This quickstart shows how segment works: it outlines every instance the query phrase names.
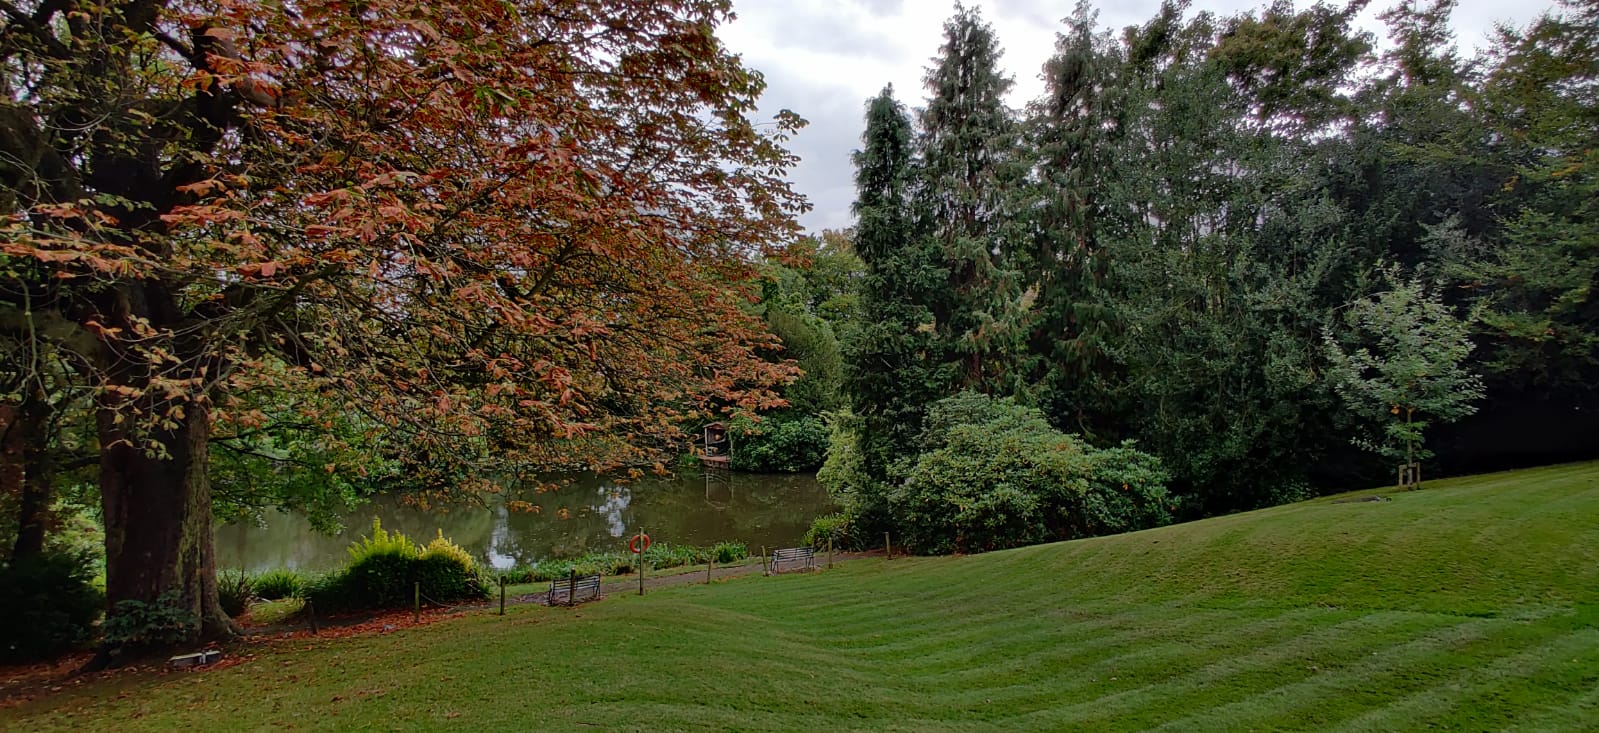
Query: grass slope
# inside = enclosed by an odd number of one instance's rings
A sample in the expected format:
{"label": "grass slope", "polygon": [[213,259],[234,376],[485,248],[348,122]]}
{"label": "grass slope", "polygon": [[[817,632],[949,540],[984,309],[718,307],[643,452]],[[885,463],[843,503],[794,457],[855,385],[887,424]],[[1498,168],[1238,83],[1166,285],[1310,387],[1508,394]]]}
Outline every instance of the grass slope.
{"label": "grass slope", "polygon": [[1126,535],[968,557],[858,561],[815,576],[789,575],[665,589],[644,598],[622,596],[574,610],[519,608],[506,618],[481,615],[387,635],[278,648],[233,669],[126,683],[102,682],[0,713],[0,730],[412,730],[881,730],[890,731],[1400,729],[1599,730],[1599,462],[1440,481],[1381,503],[1335,503],[1328,499]]}

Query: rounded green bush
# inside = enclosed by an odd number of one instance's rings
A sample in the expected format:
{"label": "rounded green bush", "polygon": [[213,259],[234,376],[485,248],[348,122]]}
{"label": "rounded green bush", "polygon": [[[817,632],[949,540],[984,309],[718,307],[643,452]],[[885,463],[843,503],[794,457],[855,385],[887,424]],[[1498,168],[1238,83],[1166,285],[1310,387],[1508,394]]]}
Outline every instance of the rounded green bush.
{"label": "rounded green bush", "polygon": [[830,430],[820,418],[807,416],[793,419],[767,418],[758,423],[747,419],[734,420],[732,427],[735,445],[731,466],[736,470],[756,472],[793,472],[814,471],[823,464],[829,446]]}
{"label": "rounded green bush", "polygon": [[415,545],[400,532],[385,532],[375,520],[372,536],[352,545],[350,549],[352,561],[345,569],[316,578],[305,585],[305,598],[319,612],[405,607],[414,603],[418,588],[428,603],[444,603],[485,598],[489,593],[488,583],[479,572],[471,556],[440,535],[424,549]]}
{"label": "rounded green bush", "polygon": [[1137,450],[1130,441],[1109,449],[1097,449],[1077,437],[1053,429],[1038,410],[976,393],[964,393],[938,402],[929,410],[920,439],[921,453],[895,467],[896,480],[885,494],[897,537],[915,553],[982,552],[1055,540],[1128,531],[1168,523],[1172,517],[1164,483],[1168,477],[1157,457]]}

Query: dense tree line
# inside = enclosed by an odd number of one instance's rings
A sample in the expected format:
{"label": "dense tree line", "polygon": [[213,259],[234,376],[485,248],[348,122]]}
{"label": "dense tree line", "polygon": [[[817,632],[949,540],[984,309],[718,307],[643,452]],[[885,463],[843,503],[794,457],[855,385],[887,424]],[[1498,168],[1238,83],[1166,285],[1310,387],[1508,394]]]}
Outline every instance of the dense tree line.
{"label": "dense tree line", "polygon": [[[763,128],[748,120],[763,83],[715,38],[727,0],[423,6],[19,0],[0,8],[0,498],[6,581],[48,588],[86,619],[103,605],[118,628],[159,617],[188,637],[231,634],[217,597],[211,522],[276,505],[325,520],[366,492],[403,491],[423,505],[570,468],[660,471],[701,423],[739,413],[746,469],[823,469],[849,511],[839,528],[907,527],[919,551],[980,550],[1254,507],[1394,475],[1395,463],[1452,471],[1593,455],[1599,419],[1599,4],[1571,1],[1463,59],[1448,38],[1449,2],[1407,2],[1385,12],[1386,51],[1352,23],[1362,5],[1296,8],[1288,1],[1225,18],[1169,3],[1146,23],[1111,32],[1083,4],[1063,25],[1041,99],[1013,110],[999,40],[977,12],[958,8],[926,77],[926,103],[910,111],[887,89],[869,102],[856,171],[855,229],[794,242],[799,201],[782,177],[794,159],[781,145],[803,121],[787,112]],[[87,585],[85,537],[102,545],[106,604]]]}
{"label": "dense tree line", "polygon": [[1599,3],[1572,0],[1519,28],[1503,27],[1476,58],[1461,57],[1448,30],[1452,2],[1407,0],[1381,14],[1390,41],[1382,47],[1353,21],[1366,3],[1298,8],[1286,1],[1225,18],[1169,1],[1147,22],[1115,31],[1100,27],[1086,2],[1066,21],[1044,71],[1046,93],[1022,110],[1008,109],[997,38],[976,11],[957,8],[925,80],[926,102],[913,117],[888,89],[868,103],[857,167],[856,246],[865,267],[855,340],[845,340],[845,382],[854,411],[838,420],[834,451],[824,475],[864,527],[911,523],[891,506],[918,462],[929,409],[965,389],[1037,408],[1052,427],[1104,446],[1128,439],[1158,457],[1186,516],[1247,509],[1384,479],[1436,452],[1427,470],[1457,472],[1599,454],[1599,159]]}

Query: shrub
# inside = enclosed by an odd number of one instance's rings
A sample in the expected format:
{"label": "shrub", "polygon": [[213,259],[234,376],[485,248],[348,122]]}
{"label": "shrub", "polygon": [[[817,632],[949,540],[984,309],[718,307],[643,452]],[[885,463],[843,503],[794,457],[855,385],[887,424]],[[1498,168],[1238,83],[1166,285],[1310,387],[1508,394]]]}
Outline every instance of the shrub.
{"label": "shrub", "polygon": [[419,554],[418,548],[399,531],[389,532],[382,528],[380,519],[375,517],[372,526],[372,536],[361,539],[351,545],[347,550],[356,564],[371,556],[392,556],[411,558]]}
{"label": "shrub", "polygon": [[616,575],[624,575],[633,573],[636,567],[635,561],[630,554],[613,553],[604,555],[600,561],[603,571],[608,571],[603,574]]}
{"label": "shrub", "polygon": [[275,569],[257,575],[253,580],[255,595],[259,598],[265,600],[276,600],[301,596],[306,582],[304,577],[292,570],[286,569]]}
{"label": "shrub", "polygon": [[532,565],[530,578],[531,582],[547,582],[554,579],[566,577],[579,567],[578,561],[574,559],[565,560],[542,560]]}
{"label": "shrub", "polygon": [[100,617],[104,601],[103,593],[94,587],[95,561],[87,552],[47,551],[36,556],[0,565],[0,637],[0,659],[9,662],[29,661],[51,656],[82,646],[92,638],[94,622]]}
{"label": "shrub", "polygon": [[1170,523],[1176,504],[1164,488],[1169,476],[1158,457],[1135,449],[1133,441],[1128,440],[1116,447],[1092,451],[1093,470],[1081,514],[1083,522],[1074,529],[1076,534],[1092,535],[1118,533]]}
{"label": "shrub", "polygon": [[415,579],[417,555],[414,549],[410,552],[380,551],[370,552],[344,569],[344,580],[349,586],[346,592],[364,600],[363,605],[372,608],[388,608],[411,605],[412,583]]}
{"label": "shrub", "polygon": [[[866,444],[863,419],[846,410],[830,414],[828,420],[831,430],[826,462],[817,472],[817,480],[840,507],[837,528],[842,533],[835,536],[835,547],[846,549],[860,549],[870,536],[880,536],[882,531],[891,527],[887,503],[888,486],[874,478],[868,464],[871,456],[882,452],[873,450]],[[811,533],[809,542],[817,538]],[[819,540],[825,544],[825,535]]]}
{"label": "shrub", "polygon": [[129,599],[118,602],[107,617],[103,626],[103,636],[107,645],[118,649],[140,649],[174,644],[194,638],[199,630],[199,618],[180,605],[178,592],[174,590],[163,594],[153,604]]}
{"label": "shrub", "polygon": [[419,583],[421,593],[432,602],[447,602],[487,597],[489,591],[471,556],[458,546],[443,537],[442,533],[425,548],[419,548],[401,533],[384,531],[375,518],[372,536],[353,543],[349,550],[353,562],[343,570],[325,575],[307,584],[304,596],[320,611],[333,611],[407,606],[412,603]]}
{"label": "shrub", "polygon": [[442,554],[424,555],[416,560],[413,569],[413,582],[420,583],[420,591],[428,601],[443,602],[485,597],[485,591],[476,569],[462,565],[457,559]]}
{"label": "shrub", "polygon": [[592,553],[578,558],[568,559],[549,559],[538,562],[531,569],[531,582],[546,582],[569,577],[574,571],[579,575],[599,574],[604,575],[618,575],[631,573],[634,567],[632,556],[618,553]]}
{"label": "shrub", "polygon": [[763,472],[800,472],[817,470],[823,463],[827,453],[829,441],[829,429],[823,421],[812,415],[798,418],[783,419],[769,417],[759,422],[741,418],[732,422],[731,429],[734,441],[732,468],[742,471]]}
{"label": "shrub", "polygon": [[302,592],[303,596],[312,610],[318,613],[335,612],[362,608],[368,605],[347,579],[347,574],[342,570],[336,570],[311,577],[306,580]]}
{"label": "shrub", "polygon": [[[635,571],[637,559],[630,553],[592,553],[576,558],[542,560],[531,566],[519,566],[502,572],[508,583],[546,582],[567,578],[574,570],[577,574],[626,575]],[[703,563],[712,558],[719,563],[729,563],[748,558],[749,552],[745,543],[721,542],[709,549],[663,542],[653,543],[643,558],[654,568],[668,568]]]}
{"label": "shrub", "polygon": [[802,542],[808,546],[818,549],[827,547],[829,537],[832,537],[834,548],[854,548],[856,541],[853,534],[850,516],[846,513],[836,513],[817,517],[805,534]]}
{"label": "shrub", "polygon": [[475,570],[476,562],[468,552],[442,535],[442,529],[438,529],[436,537],[423,549],[421,554],[422,558],[433,557],[444,557],[469,570]]}
{"label": "shrub", "polygon": [[665,542],[655,542],[644,554],[644,560],[653,568],[667,568],[700,563],[704,561],[705,553],[691,546],[683,545],[676,545]]}
{"label": "shrub", "polygon": [[230,616],[240,616],[248,607],[250,602],[255,596],[252,578],[242,570],[223,570],[216,575],[220,606]]}
{"label": "shrub", "polygon": [[744,543],[730,542],[719,542],[711,548],[708,554],[715,562],[725,564],[739,561],[749,557],[748,547]]}
{"label": "shrub", "polygon": [[1167,477],[1157,457],[1136,450],[1130,442],[1101,451],[1051,427],[1039,411],[974,393],[965,393],[933,404],[928,413],[923,434],[917,439],[922,453],[895,466],[896,483],[888,491],[889,511],[901,541],[914,552],[925,554],[986,551],[1074,537],[1126,531],[1170,522],[1170,505],[1163,485]]}

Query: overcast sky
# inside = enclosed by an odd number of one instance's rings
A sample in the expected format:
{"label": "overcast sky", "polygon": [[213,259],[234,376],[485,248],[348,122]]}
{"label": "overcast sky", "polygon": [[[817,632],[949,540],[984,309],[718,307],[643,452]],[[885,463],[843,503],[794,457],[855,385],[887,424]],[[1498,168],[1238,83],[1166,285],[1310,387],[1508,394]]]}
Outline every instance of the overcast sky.
{"label": "overcast sky", "polygon": [[[763,73],[768,84],[760,109],[764,118],[781,109],[792,109],[810,122],[789,145],[803,159],[791,176],[797,191],[807,196],[814,208],[800,220],[810,231],[850,226],[853,189],[850,153],[858,147],[866,101],[891,82],[900,101],[914,109],[923,105],[922,76],[942,41],[942,23],[953,11],[954,3],[941,0],[733,0],[738,19],[720,29],[722,38],[749,66]],[[1041,66],[1052,52],[1059,19],[1071,13],[1076,0],[967,0],[966,5],[980,7],[984,18],[994,26],[1003,50],[1002,67],[1016,82],[1008,103],[1017,109],[1042,93]],[[1548,0],[1460,0],[1453,17],[1457,42],[1468,51],[1482,45],[1497,21],[1525,22],[1549,4]],[[1147,21],[1159,7],[1159,0],[1122,0],[1100,4],[1100,26],[1118,28]],[[1244,0],[1194,0],[1191,12],[1207,10],[1224,15],[1263,4]],[[1382,33],[1374,16],[1391,2],[1374,0],[1363,16],[1366,29]]]}

